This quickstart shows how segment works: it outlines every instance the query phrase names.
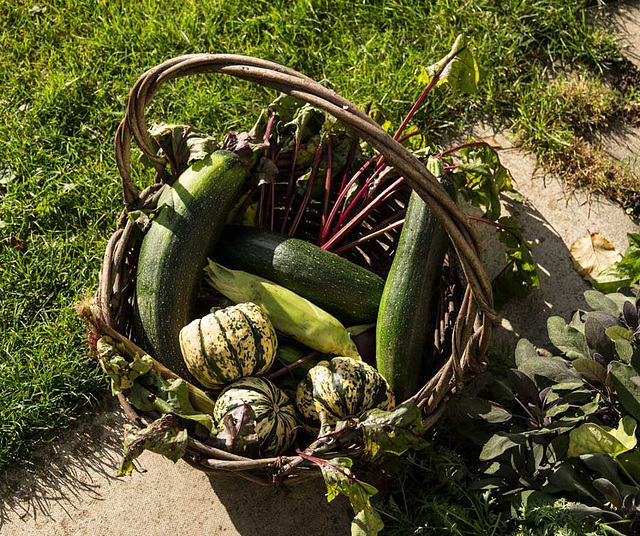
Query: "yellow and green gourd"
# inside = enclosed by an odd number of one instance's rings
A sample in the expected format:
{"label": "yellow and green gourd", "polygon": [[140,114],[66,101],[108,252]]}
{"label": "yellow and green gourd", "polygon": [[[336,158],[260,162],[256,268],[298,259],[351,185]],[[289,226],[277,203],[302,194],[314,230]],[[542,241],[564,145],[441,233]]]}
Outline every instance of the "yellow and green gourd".
{"label": "yellow and green gourd", "polygon": [[312,368],[298,386],[296,394],[296,405],[301,417],[301,423],[306,431],[316,434],[320,429],[320,414],[323,413],[324,424],[331,425],[350,417],[357,417],[368,409],[379,408],[386,410],[392,409],[396,403],[393,393],[384,377],[373,367],[361,361],[345,357],[336,357],[329,361],[322,361]]}
{"label": "yellow and green gourd", "polygon": [[295,438],[298,426],[295,407],[286,394],[271,382],[263,378],[247,377],[237,381],[222,391],[215,403],[213,416],[216,423],[220,423],[226,414],[244,404],[248,405],[256,415],[256,433],[260,442],[260,453],[262,457],[282,454],[292,445]]}
{"label": "yellow and green gourd", "polygon": [[260,307],[252,303],[242,303],[213,312],[200,319],[195,320],[183,328],[180,333],[180,345],[184,361],[191,374],[204,386],[216,389],[244,377],[261,375],[270,368],[275,358],[277,347],[277,337],[272,324]]}

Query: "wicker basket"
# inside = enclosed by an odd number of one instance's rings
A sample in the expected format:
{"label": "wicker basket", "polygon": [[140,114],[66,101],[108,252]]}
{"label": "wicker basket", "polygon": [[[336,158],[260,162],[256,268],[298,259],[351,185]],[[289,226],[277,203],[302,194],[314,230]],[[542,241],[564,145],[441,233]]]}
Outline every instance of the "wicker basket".
{"label": "wicker basket", "polygon": [[[116,133],[115,153],[122,184],[125,205],[116,230],[107,244],[95,304],[93,330],[123,339],[129,333],[132,307],[136,257],[139,240],[133,232],[134,225],[128,217],[128,211],[155,208],[164,183],[169,180],[165,159],[157,155],[147,132],[145,109],[160,86],[171,79],[202,73],[224,73],[280,91],[326,111],[379,151],[431,208],[448,233],[459,265],[464,273],[464,286],[457,304],[451,331],[450,351],[439,370],[411,399],[422,409],[425,428],[432,427],[442,413],[451,395],[460,390],[483,370],[493,321],[496,316],[492,308],[491,284],[479,259],[477,238],[467,219],[435,178],[421,162],[355,105],[300,73],[269,61],[238,55],[193,54],[171,59],[149,70],[140,77],[130,92],[125,115]],[[204,472],[233,474],[264,485],[295,483],[320,475],[319,467],[303,456],[283,456],[266,459],[250,459],[213,448],[191,437],[184,460]],[[132,182],[130,172],[131,135],[157,171],[155,182],[140,193]],[[333,442],[333,448],[313,455],[326,459],[347,453],[356,459],[362,451],[362,440],[354,433],[346,433]],[[139,427],[146,421],[127,401],[124,396],[119,395],[120,402],[130,420]]]}

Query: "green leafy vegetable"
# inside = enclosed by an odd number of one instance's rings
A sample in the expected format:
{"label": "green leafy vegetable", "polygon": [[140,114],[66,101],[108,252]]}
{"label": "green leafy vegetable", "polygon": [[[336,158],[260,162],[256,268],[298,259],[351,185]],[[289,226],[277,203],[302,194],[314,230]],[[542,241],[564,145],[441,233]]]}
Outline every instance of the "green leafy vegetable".
{"label": "green leafy vegetable", "polygon": [[256,414],[248,404],[242,404],[225,415],[222,419],[217,429],[215,440],[219,442],[224,450],[242,455],[251,457],[259,452],[260,440],[256,432]]}
{"label": "green leafy vegetable", "polygon": [[407,402],[390,411],[386,411],[379,409],[373,409],[366,412],[359,420],[358,427],[363,433],[365,452],[374,457],[381,451],[401,455],[410,449],[422,449],[428,444],[423,438],[424,431],[420,409],[413,403]]}
{"label": "green leafy vegetable", "polygon": [[484,217],[496,222],[500,217],[501,212],[500,197],[500,192],[512,190],[512,178],[508,170],[501,164],[497,152],[487,144],[471,142],[459,150],[462,160],[453,176],[457,189],[465,199],[476,206],[484,208],[485,212]]}
{"label": "green leafy vegetable", "polygon": [[144,429],[135,431],[128,425],[125,431],[123,459],[117,472],[117,476],[129,476],[134,469],[133,460],[139,456],[145,449],[160,454],[175,462],[182,458],[186,452],[188,437],[187,431],[181,427],[178,418],[171,414],[167,414],[152,423]]}
{"label": "green leafy vegetable", "polygon": [[611,363],[611,373],[614,389],[624,409],[637,419],[640,419],[640,372],[630,365],[615,361]]}
{"label": "green leafy vegetable", "polygon": [[111,388],[114,395],[131,388],[138,377],[148,373],[153,367],[153,361],[148,355],[140,356],[136,354],[132,360],[126,359],[116,347],[115,341],[107,336],[103,336],[97,343],[98,354],[103,363],[108,376],[111,378]]}
{"label": "green leafy vegetable", "polygon": [[471,51],[467,46],[465,37],[461,35],[457,37],[450,52],[443,58],[436,63],[426,68],[422,68],[420,75],[418,77],[418,82],[427,86],[439,75],[439,77],[436,83],[436,87],[446,84],[450,86],[453,91],[459,90],[464,93],[470,94],[476,91],[480,76],[478,65]]}

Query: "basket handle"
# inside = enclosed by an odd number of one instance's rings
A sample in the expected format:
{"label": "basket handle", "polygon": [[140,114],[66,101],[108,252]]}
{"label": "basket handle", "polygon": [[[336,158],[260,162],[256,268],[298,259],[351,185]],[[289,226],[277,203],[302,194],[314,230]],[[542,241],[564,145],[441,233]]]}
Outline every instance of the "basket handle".
{"label": "basket handle", "polygon": [[474,299],[481,310],[485,336],[490,328],[485,321],[499,318],[493,309],[493,298],[491,284],[478,254],[479,248],[478,239],[466,216],[453,201],[442,186],[421,162],[366,114],[349,101],[302,74],[279,64],[253,57],[225,54],[191,54],[170,59],[150,69],[139,78],[130,92],[124,117],[117,130],[115,142],[115,156],[122,183],[125,205],[129,208],[136,206],[139,199],[139,192],[131,181],[130,166],[131,134],[142,151],[160,173],[165,169],[165,161],[156,155],[147,132],[145,120],[145,110],[154,94],[163,83],[180,77],[205,73],[223,73],[277,90],[322,109],[349,127],[358,135],[381,153],[428,205],[446,230],[459,257]]}

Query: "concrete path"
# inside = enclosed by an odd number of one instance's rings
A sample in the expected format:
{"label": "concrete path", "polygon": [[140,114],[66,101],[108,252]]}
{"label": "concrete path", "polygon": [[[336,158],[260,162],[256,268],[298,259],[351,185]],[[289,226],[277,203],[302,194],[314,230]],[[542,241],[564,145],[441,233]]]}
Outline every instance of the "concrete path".
{"label": "concrete path", "polygon": [[[619,251],[624,252],[627,245],[626,232],[638,232],[638,227],[620,207],[598,196],[589,196],[583,192],[568,190],[559,178],[541,174],[537,169],[534,157],[514,147],[511,137],[484,128],[475,131],[477,137],[492,135],[502,147],[499,151],[501,161],[512,173],[517,191],[526,198],[522,204],[503,196],[503,209],[518,221],[526,238],[533,241],[533,257],[537,264],[541,287],[525,298],[510,300],[500,312],[503,319],[500,327],[495,330],[492,344],[494,353],[510,353],[519,339],[524,337],[540,347],[548,342],[545,318],[556,315],[568,318],[575,309],[586,307],[582,292],[592,287],[573,270],[569,249],[574,240],[587,233],[598,231],[605,235]],[[484,253],[490,278],[494,276],[504,267],[504,248],[497,239],[497,233],[486,225],[478,224],[476,228],[483,238]]]}
{"label": "concrete path", "polygon": [[158,455],[144,452],[135,464],[141,469],[130,477],[114,478],[120,460],[123,428],[126,420],[118,405],[109,399],[104,401],[103,412],[85,417],[59,440],[36,453],[33,464],[41,468],[34,472],[21,469],[10,471],[0,482],[0,534],[15,536],[176,536],[231,535],[262,536],[320,536],[349,534],[351,515],[349,503],[339,498],[328,504],[324,496],[326,490],[321,479],[297,487],[287,492],[263,487],[238,478],[208,476],[182,462],[174,463]]}
{"label": "concrete path", "polygon": [[[325,489],[321,479],[301,486],[289,493],[276,491],[237,479],[221,477],[211,478],[181,462],[174,464],[158,455],[145,452],[139,459],[140,471],[127,478],[114,478],[120,459],[124,416],[113,400],[106,400],[100,413],[86,416],[54,443],[46,446],[36,453],[33,462],[37,470],[14,469],[0,478],[0,534],[23,536],[31,535],[160,536],[168,535],[319,536],[348,534],[351,512],[348,503],[339,497],[329,505],[324,498]],[[626,248],[626,232],[639,230],[620,208],[596,197],[589,200],[583,193],[566,191],[559,178],[537,175],[534,158],[515,148],[509,136],[484,129],[475,135],[494,135],[502,147],[499,156],[515,177],[516,189],[527,199],[523,205],[505,199],[504,206],[521,224],[525,236],[535,239],[533,250],[543,287],[525,299],[513,301],[502,310],[503,322],[496,331],[492,352],[509,353],[520,337],[527,337],[535,344],[543,345],[546,340],[546,318],[551,315],[569,316],[572,311],[585,305],[580,295],[589,287],[572,268],[568,248],[575,239],[590,231],[599,231],[609,238],[621,252]],[[640,64],[640,6],[625,6],[616,16],[618,28],[629,36],[629,57]],[[608,138],[608,151],[625,165],[634,163],[640,147],[640,132],[631,128]],[[485,238],[486,258],[499,260],[487,267],[494,274],[501,269],[502,250],[493,230],[478,228]]]}

